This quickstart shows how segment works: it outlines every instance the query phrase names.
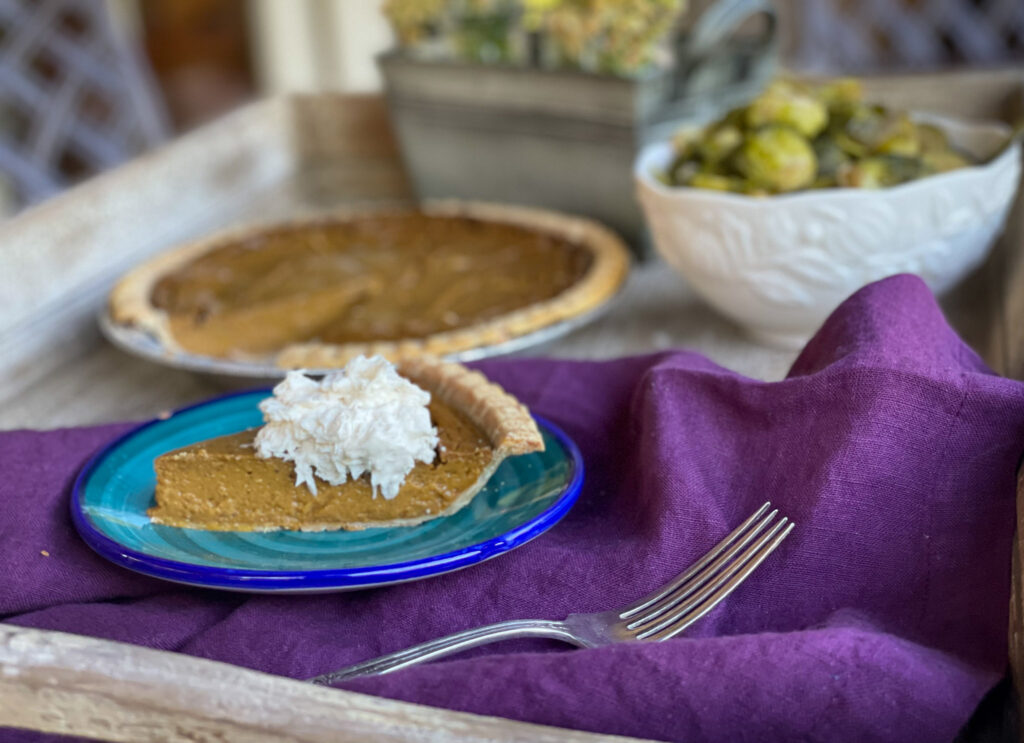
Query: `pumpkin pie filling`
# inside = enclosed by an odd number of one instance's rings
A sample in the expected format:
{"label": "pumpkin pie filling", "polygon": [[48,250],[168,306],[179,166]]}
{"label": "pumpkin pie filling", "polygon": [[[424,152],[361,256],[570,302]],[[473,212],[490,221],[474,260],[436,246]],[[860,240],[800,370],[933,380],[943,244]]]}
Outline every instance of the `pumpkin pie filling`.
{"label": "pumpkin pie filling", "polygon": [[440,441],[434,463],[417,463],[394,498],[376,497],[366,476],[336,486],[319,480],[315,496],[306,487],[296,485],[293,463],[281,459],[257,457],[253,443],[257,428],[213,439],[163,455],[154,462],[157,474],[156,505],[147,512],[155,522],[172,526],[212,530],[314,529],[340,523],[360,523],[405,521],[444,512],[462,492],[474,485],[487,470],[494,453],[485,433],[462,413],[435,399],[428,407]]}
{"label": "pumpkin pie filling", "polygon": [[592,266],[592,252],[560,236],[514,224],[479,220],[463,216],[439,216],[413,212],[277,228],[222,244],[163,276],[153,285],[149,301],[167,315],[171,336],[186,351],[220,357],[268,356],[294,343],[317,343],[336,345],[419,339],[479,324],[555,297],[578,282]]}

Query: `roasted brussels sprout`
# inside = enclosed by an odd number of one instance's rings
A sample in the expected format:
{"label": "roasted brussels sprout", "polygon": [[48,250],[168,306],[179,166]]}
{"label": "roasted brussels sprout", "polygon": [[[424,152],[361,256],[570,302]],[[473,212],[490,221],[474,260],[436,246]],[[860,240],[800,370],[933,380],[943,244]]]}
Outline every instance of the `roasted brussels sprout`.
{"label": "roasted brussels sprout", "polygon": [[672,181],[677,185],[684,184],[690,185],[693,176],[699,172],[701,167],[700,163],[696,160],[684,158],[679,158],[673,165],[670,170],[669,175]]}
{"label": "roasted brussels sprout", "polygon": [[810,185],[816,176],[817,163],[814,151],[809,142],[796,131],[789,127],[776,125],[763,127],[749,134],[740,150],[736,165],[741,173],[753,184],[778,192],[793,191]]}
{"label": "roasted brussels sprout", "polygon": [[860,80],[849,78],[841,78],[822,84],[816,91],[817,97],[831,109],[846,104],[857,104],[863,99],[863,88]]}
{"label": "roasted brussels sprout", "polygon": [[851,159],[850,155],[838,144],[835,138],[823,133],[812,142],[817,161],[817,178],[833,179],[840,167]]}
{"label": "roasted brussels sprout", "polygon": [[757,195],[767,195],[809,188],[855,187],[880,188],[969,165],[972,161],[951,147],[944,132],[933,125],[915,122],[908,114],[863,102],[860,82],[843,78],[814,87],[776,80],[763,94],[744,107],[735,109],[704,129],[685,129],[672,139],[676,156],[663,177],[670,184]]}
{"label": "roasted brussels sprout", "polygon": [[740,146],[744,140],[743,132],[736,126],[730,123],[724,123],[710,128],[704,137],[697,145],[696,150],[704,164],[708,165],[722,162],[732,155]]}
{"label": "roasted brussels sprout", "polygon": [[739,191],[743,186],[742,179],[734,176],[727,176],[704,172],[698,172],[691,177],[688,184],[693,187],[711,190],[726,191]]}
{"label": "roasted brussels sprout", "polygon": [[918,177],[922,174],[922,165],[919,159],[895,155],[867,157],[857,162],[852,162],[841,166],[835,177],[839,186],[863,188],[880,188],[900,184]]}
{"label": "roasted brussels sprout", "polygon": [[908,115],[900,114],[888,118],[875,149],[876,153],[899,155],[907,157],[916,157],[920,152],[920,140],[917,128]]}
{"label": "roasted brussels sprout", "polygon": [[746,112],[746,123],[753,128],[771,124],[779,124],[791,127],[806,137],[814,137],[825,128],[828,120],[828,113],[824,103],[792,86],[775,83],[763,94],[750,103]]}
{"label": "roasted brussels sprout", "polygon": [[868,106],[862,105],[851,110],[845,120],[839,119],[838,130],[844,133],[851,139],[868,150],[872,150],[884,139],[891,124],[886,111],[880,106]]}

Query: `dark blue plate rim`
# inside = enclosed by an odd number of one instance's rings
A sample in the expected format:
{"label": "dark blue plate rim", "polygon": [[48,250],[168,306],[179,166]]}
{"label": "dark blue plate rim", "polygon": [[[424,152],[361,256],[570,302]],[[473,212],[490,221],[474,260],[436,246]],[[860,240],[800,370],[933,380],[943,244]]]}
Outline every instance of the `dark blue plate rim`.
{"label": "dark blue plate rim", "polygon": [[552,435],[569,455],[570,469],[568,480],[557,500],[541,513],[506,533],[464,548],[412,561],[375,566],[303,571],[282,571],[211,567],[156,557],[128,548],[99,531],[90,521],[82,505],[83,490],[91,475],[107,456],[129,439],[149,428],[185,412],[240,396],[271,393],[271,387],[229,393],[175,410],[171,416],[147,421],[122,434],[94,454],[81,469],[73,484],[70,502],[71,515],[74,526],[87,545],[104,558],[122,567],[153,577],[205,587],[255,591],[284,590],[292,591],[337,589],[409,581],[445,573],[479,563],[511,550],[539,536],[560,521],[575,503],[582,489],[584,470],[582,455],[574,441],[557,426],[540,416],[533,416],[538,424]]}

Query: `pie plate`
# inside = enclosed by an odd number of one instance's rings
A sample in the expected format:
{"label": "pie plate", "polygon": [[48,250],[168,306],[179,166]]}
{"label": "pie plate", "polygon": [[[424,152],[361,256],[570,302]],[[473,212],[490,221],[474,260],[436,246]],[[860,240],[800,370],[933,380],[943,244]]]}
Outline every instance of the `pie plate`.
{"label": "pie plate", "polygon": [[[594,221],[541,209],[451,200],[425,203],[411,208],[356,207],[269,223],[257,222],[217,232],[157,254],[131,269],[115,284],[99,322],[104,335],[121,349],[163,365],[225,377],[272,379],[283,377],[288,368],[304,368],[309,374],[340,366],[355,355],[382,355],[393,360],[429,354],[460,363],[512,353],[551,341],[597,318],[620,292],[629,274],[629,251],[619,237]],[[277,298],[271,289],[280,283],[281,245],[304,245],[296,263],[301,278],[306,284],[285,284],[286,295]],[[440,240],[451,240],[454,262],[424,257],[427,237],[432,251]],[[385,287],[400,279],[413,289],[411,304],[397,304]],[[278,330],[251,347],[252,339],[232,338],[269,322]],[[208,338],[189,351],[179,332]],[[171,297],[186,303],[174,310],[160,304]],[[392,275],[395,266],[408,264],[411,269],[400,277]],[[525,286],[540,284],[540,294],[522,293]],[[549,258],[572,246],[566,261]],[[486,290],[492,284],[501,288],[493,301]],[[414,230],[421,240],[403,240],[407,231]],[[271,246],[272,252],[260,258],[259,246]],[[421,324],[405,325],[411,311]],[[239,259],[249,272],[231,269]],[[526,259],[539,249],[536,266]],[[301,299],[295,286],[311,291]],[[485,306],[473,308],[479,294]],[[510,273],[503,261],[520,268]],[[428,317],[446,308],[441,317]]]}
{"label": "pie plate", "polygon": [[[142,329],[117,323],[111,316],[108,308],[104,308],[97,317],[99,328],[108,341],[124,352],[163,366],[228,380],[248,381],[248,385],[270,383],[285,376],[289,369],[278,365],[271,360],[235,360],[169,350],[156,338]],[[549,325],[532,332],[497,343],[481,345],[477,347],[442,355],[445,360],[465,363],[518,353],[550,343],[599,319],[611,309],[618,298],[618,293],[591,311]],[[306,368],[306,374],[317,376],[338,370],[335,368]]]}
{"label": "pie plate", "polygon": [[105,447],[85,465],[74,483],[71,501],[72,520],[85,542],[103,557],[120,566],[161,579],[194,586],[246,592],[310,593],[354,590],[421,579],[464,568],[508,552],[547,531],[567,513],[577,499],[583,482],[583,462],[578,448],[566,434],[544,419],[536,419],[545,441],[546,451],[507,458],[470,504],[450,517],[435,519],[413,527],[382,528],[359,531],[297,532],[220,532],[178,528],[152,524],[145,511],[154,504],[155,474],[152,461],[163,453],[213,437],[237,432],[263,423],[258,403],[271,394],[269,388],[226,395],[179,411],[169,417],[142,424]]}

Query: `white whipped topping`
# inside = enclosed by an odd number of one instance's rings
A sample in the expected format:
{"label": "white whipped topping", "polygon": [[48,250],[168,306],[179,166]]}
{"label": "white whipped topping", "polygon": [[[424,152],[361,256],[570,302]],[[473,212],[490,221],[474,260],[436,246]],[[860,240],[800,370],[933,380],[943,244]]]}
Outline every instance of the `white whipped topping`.
{"label": "white whipped topping", "polygon": [[273,396],[260,403],[265,422],[255,438],[256,454],[263,458],[278,457],[295,463],[296,485],[305,484],[313,494],[317,493],[316,476],[335,486],[369,473],[372,488],[386,499],[394,498],[417,461],[428,463],[434,460],[438,437],[429,415],[430,394],[399,375],[393,365],[380,356],[369,358],[361,356],[349,362],[341,371],[327,375],[319,383],[297,371],[292,371],[273,389]]}

